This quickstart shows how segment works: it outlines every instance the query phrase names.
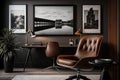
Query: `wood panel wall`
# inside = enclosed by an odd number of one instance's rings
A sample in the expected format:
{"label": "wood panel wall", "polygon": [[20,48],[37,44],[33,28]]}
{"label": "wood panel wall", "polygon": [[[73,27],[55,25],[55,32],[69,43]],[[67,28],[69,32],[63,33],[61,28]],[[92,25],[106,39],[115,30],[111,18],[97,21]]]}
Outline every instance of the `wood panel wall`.
{"label": "wood panel wall", "polygon": [[[116,0],[108,0],[108,39],[109,49],[110,47],[109,52],[109,57],[116,61],[117,63],[118,61],[118,56],[119,58],[118,53],[119,55],[118,48],[118,6],[117,8],[118,4],[117,6],[118,1]],[[118,66],[115,66],[115,65],[111,67],[110,70],[112,80],[118,80]]]}

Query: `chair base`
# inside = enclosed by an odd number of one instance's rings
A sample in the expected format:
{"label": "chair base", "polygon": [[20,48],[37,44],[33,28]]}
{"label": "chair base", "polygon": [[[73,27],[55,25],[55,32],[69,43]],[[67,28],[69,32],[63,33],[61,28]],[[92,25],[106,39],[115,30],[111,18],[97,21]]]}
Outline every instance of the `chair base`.
{"label": "chair base", "polygon": [[55,60],[55,58],[52,58],[52,66],[50,66],[42,70],[51,69],[59,70],[60,67],[61,69],[61,67],[56,65]]}
{"label": "chair base", "polygon": [[80,75],[74,75],[72,76],[71,76],[68,78],[64,80],[73,80],[74,79],[79,80],[83,79],[81,80],[92,80],[84,76]]}

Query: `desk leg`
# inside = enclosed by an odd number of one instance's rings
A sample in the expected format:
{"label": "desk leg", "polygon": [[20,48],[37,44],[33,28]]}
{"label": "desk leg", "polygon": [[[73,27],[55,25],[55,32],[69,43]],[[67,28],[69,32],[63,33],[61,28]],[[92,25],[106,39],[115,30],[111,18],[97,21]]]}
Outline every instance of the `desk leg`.
{"label": "desk leg", "polygon": [[101,74],[100,79],[101,80],[111,80],[108,70],[108,68],[106,67],[104,67]]}
{"label": "desk leg", "polygon": [[31,54],[31,48],[28,48],[28,50],[25,62],[24,67],[24,72],[29,59],[29,57]]}

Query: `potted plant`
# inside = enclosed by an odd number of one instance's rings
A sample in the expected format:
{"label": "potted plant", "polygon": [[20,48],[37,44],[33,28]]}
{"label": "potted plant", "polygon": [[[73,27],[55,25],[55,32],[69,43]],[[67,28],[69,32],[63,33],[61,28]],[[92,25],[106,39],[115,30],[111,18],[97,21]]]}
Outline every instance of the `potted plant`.
{"label": "potted plant", "polygon": [[14,42],[15,38],[15,36],[13,34],[13,30],[10,30],[5,28],[5,29],[2,30],[2,36],[0,38],[0,51],[1,53],[0,54],[3,54],[4,56],[4,66],[5,72],[12,72],[13,71],[14,63],[14,55],[16,46]]}

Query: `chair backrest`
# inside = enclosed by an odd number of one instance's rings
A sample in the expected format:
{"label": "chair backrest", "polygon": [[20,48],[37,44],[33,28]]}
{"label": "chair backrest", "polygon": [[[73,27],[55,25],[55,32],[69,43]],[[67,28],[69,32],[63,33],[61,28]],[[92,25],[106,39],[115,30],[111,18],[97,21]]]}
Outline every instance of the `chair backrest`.
{"label": "chair backrest", "polygon": [[75,56],[76,56],[81,59],[83,58],[90,57],[97,57],[99,53],[102,40],[103,40],[103,36],[101,35],[88,35],[81,37],[79,42]]}
{"label": "chair backrest", "polygon": [[47,43],[46,52],[46,56],[49,57],[54,57],[58,56],[59,52],[59,46],[58,42],[49,42]]}

